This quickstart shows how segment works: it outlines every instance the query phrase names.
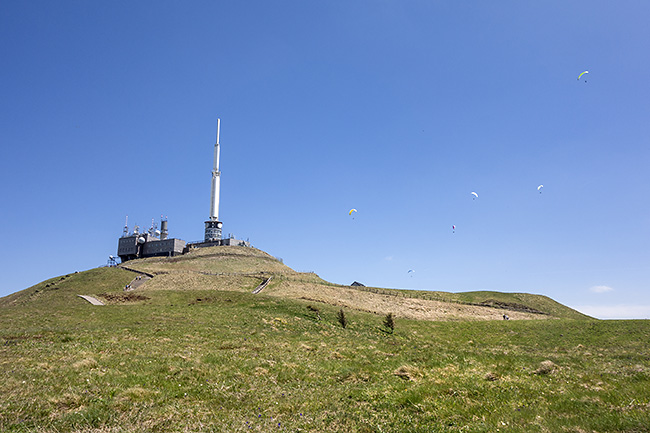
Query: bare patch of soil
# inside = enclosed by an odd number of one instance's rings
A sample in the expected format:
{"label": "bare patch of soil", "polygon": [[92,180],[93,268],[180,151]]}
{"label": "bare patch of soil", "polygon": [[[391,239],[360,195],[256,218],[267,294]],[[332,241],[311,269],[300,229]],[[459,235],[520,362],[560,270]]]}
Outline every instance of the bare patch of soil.
{"label": "bare patch of soil", "polygon": [[97,297],[100,297],[110,303],[119,304],[130,303],[144,301],[149,300],[150,298],[141,294],[129,293],[128,292],[123,294],[109,293],[98,294]]}
{"label": "bare patch of soil", "polygon": [[232,302],[232,300],[230,299],[226,299],[222,301],[221,300],[210,297],[199,297],[201,298],[197,298],[189,303],[189,305],[206,304],[211,304],[217,302]]}

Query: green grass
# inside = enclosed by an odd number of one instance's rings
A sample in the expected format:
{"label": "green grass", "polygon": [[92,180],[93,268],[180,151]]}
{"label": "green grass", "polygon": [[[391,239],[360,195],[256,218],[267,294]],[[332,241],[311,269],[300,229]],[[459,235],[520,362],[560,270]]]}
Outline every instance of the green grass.
{"label": "green grass", "polygon": [[454,303],[476,305],[493,305],[497,303],[518,307],[524,306],[554,317],[572,319],[589,319],[590,317],[563,305],[545,296],[525,293],[509,293],[489,291],[477,291],[457,293],[434,291],[406,290],[365,287],[355,287],[357,290],[399,297],[405,297]]}
{"label": "green grass", "polygon": [[127,262],[125,266],[139,270],[152,273],[162,272],[166,273],[183,271],[213,273],[288,273],[295,274],[296,272],[272,256],[260,250],[254,248],[231,246],[213,247],[196,249],[187,254],[170,258],[164,257],[155,257],[135,260]]}
{"label": "green grass", "polygon": [[[104,268],[56,278],[0,300],[0,431],[19,432],[235,432],[239,431],[390,432],[650,432],[650,323],[646,321],[545,320],[517,321],[428,322],[397,319],[393,335],[383,331],[383,316],[345,309],[348,325],[344,330],[336,319],[340,307],[319,304],[320,322],[306,307],[310,303],[237,291],[211,290],[158,290],[144,292],[150,299],[132,304],[95,307],[75,296],[79,294],[119,293],[134,275],[121,269]],[[543,361],[552,361],[548,370],[539,369]]]}
{"label": "green grass", "polygon": [[[156,275],[154,279],[146,283],[147,290],[212,289],[227,290],[246,290],[259,284],[270,275],[275,276],[265,292],[284,298],[311,298],[310,293],[319,292],[321,301],[336,305],[341,299],[341,291],[329,289],[355,290],[354,295],[358,307],[367,311],[376,311],[382,306],[374,301],[378,300],[367,293],[419,300],[429,300],[460,304],[477,305],[501,305],[514,311],[523,306],[529,308],[528,313],[540,312],[544,314],[528,314],[527,318],[542,318],[551,317],[560,318],[583,319],[588,317],[545,296],[521,293],[479,292],[455,293],[344,286],[327,282],[314,273],[298,273],[263,251],[252,248],[223,246],[197,249],[185,255],[173,257],[156,257],[129,261],[124,265],[130,268]],[[463,320],[469,319],[469,315],[460,313],[448,313],[449,318],[462,316]],[[393,311],[397,316],[404,315],[413,317],[413,311],[405,312]],[[433,307],[429,304],[420,309],[425,311]],[[499,310],[495,310],[495,316],[500,317]],[[362,297],[367,302],[359,302]],[[500,311],[509,315],[507,310]],[[385,315],[389,311],[382,311]]]}

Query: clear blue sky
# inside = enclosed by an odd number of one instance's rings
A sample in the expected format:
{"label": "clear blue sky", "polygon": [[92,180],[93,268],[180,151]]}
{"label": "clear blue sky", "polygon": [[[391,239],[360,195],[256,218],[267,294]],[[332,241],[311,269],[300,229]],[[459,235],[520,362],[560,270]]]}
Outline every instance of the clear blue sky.
{"label": "clear blue sky", "polygon": [[312,271],[335,283],[450,291],[491,290],[542,294],[599,318],[650,318],[650,207],[647,190],[650,183],[650,25],[649,1],[514,1],[472,2],[421,0],[279,1],[137,1],[91,2],[85,1],[7,1],[0,3],[0,177],[2,234],[0,296],[21,290],[47,278],[103,265],[115,250],[125,220],[147,227],[162,214],[169,216],[170,235],[190,241],[203,239],[203,221],[208,217],[212,158],[217,116],[221,118],[222,170],[221,213],[224,229],[274,255],[298,271]]}

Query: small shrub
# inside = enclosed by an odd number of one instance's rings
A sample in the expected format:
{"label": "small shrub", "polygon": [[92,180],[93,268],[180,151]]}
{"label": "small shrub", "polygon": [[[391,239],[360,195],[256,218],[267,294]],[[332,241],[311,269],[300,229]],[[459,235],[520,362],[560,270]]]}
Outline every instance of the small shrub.
{"label": "small shrub", "polygon": [[320,314],[320,310],[317,308],[310,305],[309,304],[306,308],[310,311],[316,314],[316,319],[320,321],[321,319]]}
{"label": "small shrub", "polygon": [[348,321],[342,308],[341,308],[339,312],[337,314],[337,319],[340,324],[343,327],[341,328],[346,328]]}
{"label": "small shrub", "polygon": [[388,313],[385,317],[384,320],[383,325],[387,328],[390,333],[393,333],[395,324],[394,321],[394,317],[392,313]]}

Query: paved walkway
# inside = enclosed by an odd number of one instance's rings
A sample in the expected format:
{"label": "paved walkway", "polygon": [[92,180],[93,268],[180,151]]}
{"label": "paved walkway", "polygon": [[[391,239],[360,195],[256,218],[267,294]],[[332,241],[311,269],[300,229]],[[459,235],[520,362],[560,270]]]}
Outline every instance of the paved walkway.
{"label": "paved walkway", "polygon": [[91,296],[83,295],[76,295],[84,299],[89,302],[93,305],[106,305],[97,299]]}
{"label": "paved walkway", "polygon": [[252,293],[253,294],[257,294],[260,292],[268,285],[272,278],[272,276],[271,276],[258,286]]}
{"label": "paved walkway", "polygon": [[147,281],[151,279],[152,278],[146,275],[142,275],[135,278],[131,281],[130,285],[132,289],[136,289],[142,285]]}
{"label": "paved walkway", "polygon": [[132,280],[128,286],[130,287],[124,291],[131,291],[136,289],[142,285],[147,281],[151,279],[152,278],[146,275],[139,275]]}

